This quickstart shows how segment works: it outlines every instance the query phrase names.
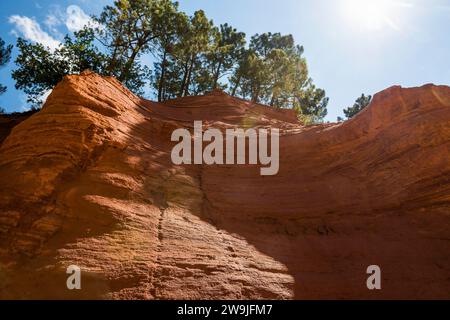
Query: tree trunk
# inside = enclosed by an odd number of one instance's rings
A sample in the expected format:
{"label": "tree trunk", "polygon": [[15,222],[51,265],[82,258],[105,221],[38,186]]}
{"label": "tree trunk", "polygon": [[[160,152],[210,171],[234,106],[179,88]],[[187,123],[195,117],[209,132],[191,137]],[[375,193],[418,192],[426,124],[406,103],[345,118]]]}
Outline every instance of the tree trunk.
{"label": "tree trunk", "polygon": [[180,89],[178,96],[178,97],[182,97],[183,95],[186,83],[188,74],[188,67],[189,61],[187,61],[184,65],[184,73],[183,78]]}
{"label": "tree trunk", "polygon": [[137,45],[134,48],[130,57],[126,63],[125,62],[125,67],[122,71],[120,75],[120,79],[124,80],[124,77],[128,75],[133,65],[136,58],[140,52],[143,47],[148,43],[156,37],[149,37],[149,33],[145,33],[138,41]]}
{"label": "tree trunk", "polygon": [[165,48],[164,52],[163,59],[161,66],[161,74],[158,86],[158,102],[164,101],[163,100],[163,87],[165,83],[165,74],[167,59],[167,51]]}
{"label": "tree trunk", "polygon": [[129,72],[136,58],[136,57],[140,50],[139,46],[138,46],[134,48],[132,54],[125,64],[124,68],[121,72],[119,76],[119,80],[123,82],[126,78],[127,79]]}
{"label": "tree trunk", "polygon": [[[116,68],[117,62],[117,57],[119,45],[120,42],[118,37],[116,37],[114,43],[114,48],[113,53],[112,53],[110,62],[108,66],[107,71],[108,75],[112,76],[113,74],[114,69]],[[123,31],[122,30],[122,26],[120,26],[119,32]]]}
{"label": "tree trunk", "polygon": [[271,101],[270,102],[270,106],[273,107],[274,106],[275,98],[275,94],[272,94]]}
{"label": "tree trunk", "polygon": [[221,66],[222,68],[222,61],[220,61],[218,66],[215,72],[214,78],[213,89],[216,89],[217,88],[220,72]]}
{"label": "tree trunk", "polygon": [[260,90],[259,86],[257,89],[253,90],[252,97],[252,102],[254,103],[258,103],[259,94]]}
{"label": "tree trunk", "polygon": [[235,84],[235,85],[232,90],[231,94],[232,96],[236,96],[236,92],[240,84],[240,82],[242,77],[240,74],[239,76]]}
{"label": "tree trunk", "polygon": [[189,94],[189,88],[191,80],[193,68],[195,62],[195,58],[193,57],[191,60],[191,61],[187,77],[186,82],[186,84],[184,90],[184,96],[188,96]]}
{"label": "tree trunk", "polygon": [[111,57],[111,59],[109,64],[107,70],[108,75],[111,76],[113,75],[113,70],[115,69],[117,60],[116,55],[117,57],[117,47],[115,47]]}

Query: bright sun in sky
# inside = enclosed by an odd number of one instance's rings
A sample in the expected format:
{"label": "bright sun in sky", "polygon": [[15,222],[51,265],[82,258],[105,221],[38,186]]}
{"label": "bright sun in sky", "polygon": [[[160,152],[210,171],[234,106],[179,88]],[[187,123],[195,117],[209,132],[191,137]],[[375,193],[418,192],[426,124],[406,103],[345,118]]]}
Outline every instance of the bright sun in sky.
{"label": "bright sun in sky", "polygon": [[394,13],[394,7],[399,4],[397,0],[343,0],[343,12],[349,22],[356,27],[363,29],[374,31],[389,27],[398,31],[399,28],[393,19]]}

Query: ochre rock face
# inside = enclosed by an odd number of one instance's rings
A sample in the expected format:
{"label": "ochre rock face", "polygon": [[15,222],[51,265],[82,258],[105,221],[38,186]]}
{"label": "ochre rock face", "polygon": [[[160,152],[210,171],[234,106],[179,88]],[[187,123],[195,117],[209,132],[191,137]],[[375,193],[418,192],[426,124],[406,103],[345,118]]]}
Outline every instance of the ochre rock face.
{"label": "ochre rock face", "polygon": [[[362,298],[377,299],[450,298],[450,87],[429,85],[408,89],[393,87],[377,94],[369,107],[353,119],[341,124],[302,126],[291,111],[280,111],[234,98],[217,91],[205,96],[184,98],[162,103],[146,101],[133,95],[114,79],[100,77],[92,72],[76,76],[68,76],[54,89],[43,109],[17,125],[3,142],[0,151],[0,298],[83,299],[310,299],[314,298],[339,299]],[[280,172],[274,176],[260,176],[260,165],[174,165],[171,160],[171,133],[178,128],[192,128],[194,120],[203,120],[204,128],[275,127],[280,129]],[[74,264],[81,268],[82,290],[68,290],[66,268]],[[380,265],[382,290],[368,290],[366,268],[371,265]]]}

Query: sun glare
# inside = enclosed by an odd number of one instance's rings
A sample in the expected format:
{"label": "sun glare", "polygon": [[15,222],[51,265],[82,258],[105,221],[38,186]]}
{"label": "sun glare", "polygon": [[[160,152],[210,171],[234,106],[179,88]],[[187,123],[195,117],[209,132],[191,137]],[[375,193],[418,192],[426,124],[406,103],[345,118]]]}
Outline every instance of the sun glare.
{"label": "sun glare", "polygon": [[398,27],[392,19],[391,15],[393,14],[393,6],[396,0],[343,0],[343,11],[347,20],[353,24],[354,26],[369,30],[379,30],[388,27],[394,29],[398,29]]}

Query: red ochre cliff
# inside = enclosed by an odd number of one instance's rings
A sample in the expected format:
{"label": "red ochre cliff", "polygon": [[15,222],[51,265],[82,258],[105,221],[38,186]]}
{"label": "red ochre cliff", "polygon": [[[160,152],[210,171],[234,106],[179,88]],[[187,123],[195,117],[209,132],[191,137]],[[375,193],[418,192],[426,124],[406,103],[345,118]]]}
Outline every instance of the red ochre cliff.
{"label": "red ochre cliff", "polygon": [[[370,106],[346,123],[302,126],[291,111],[279,111],[216,92],[205,96],[183,98],[163,103],[149,102],[133,95],[116,80],[90,73],[65,78],[53,91],[42,110],[5,132],[0,150],[0,298],[86,299],[257,299],[366,298],[373,299],[450,298],[450,87],[429,85],[407,89],[396,86],[376,94]],[[171,135],[176,128],[192,128],[194,120],[203,120],[204,128],[280,127],[280,171],[276,176],[260,176],[260,165],[173,165],[170,156],[172,148]],[[66,267],[77,264],[82,270],[82,289],[69,291],[66,286]],[[370,291],[366,286],[366,268],[371,265],[381,266],[382,289]]]}

